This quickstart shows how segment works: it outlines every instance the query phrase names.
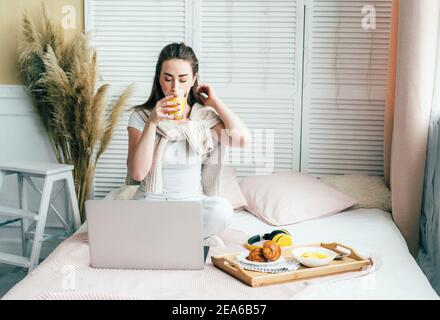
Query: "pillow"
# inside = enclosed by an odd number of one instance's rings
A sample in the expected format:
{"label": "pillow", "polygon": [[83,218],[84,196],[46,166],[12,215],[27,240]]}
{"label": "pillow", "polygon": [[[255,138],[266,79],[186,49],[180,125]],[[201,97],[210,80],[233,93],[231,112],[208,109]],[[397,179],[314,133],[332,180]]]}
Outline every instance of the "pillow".
{"label": "pillow", "polygon": [[[231,167],[225,165],[223,170],[220,188],[220,196],[228,199],[234,209],[238,209],[244,207],[247,203],[238,183],[235,173],[235,170]],[[116,191],[112,191],[112,193],[110,197],[114,198],[116,200],[129,200],[133,198],[139,186],[137,185],[123,185]]]}
{"label": "pillow", "polygon": [[132,200],[139,186],[137,185],[123,185],[118,189],[114,197],[115,200]]}
{"label": "pillow", "polygon": [[220,196],[228,199],[234,209],[238,209],[242,208],[247,205],[247,201],[242,192],[239,184],[236,177],[234,168],[230,167],[231,166],[224,165],[221,183],[220,188]]}
{"label": "pillow", "polygon": [[320,177],[321,181],[333,188],[357,200],[359,202],[352,208],[378,208],[391,213],[391,192],[385,183],[384,177],[380,176],[358,175],[346,174],[348,175],[328,175]]}
{"label": "pillow", "polygon": [[286,225],[295,223],[337,213],[353,206],[357,202],[354,199],[330,187],[311,175],[297,172],[283,172],[270,175],[263,175],[248,177],[242,180],[240,184],[241,189],[248,203],[245,209],[269,224],[277,226],[282,225]]}

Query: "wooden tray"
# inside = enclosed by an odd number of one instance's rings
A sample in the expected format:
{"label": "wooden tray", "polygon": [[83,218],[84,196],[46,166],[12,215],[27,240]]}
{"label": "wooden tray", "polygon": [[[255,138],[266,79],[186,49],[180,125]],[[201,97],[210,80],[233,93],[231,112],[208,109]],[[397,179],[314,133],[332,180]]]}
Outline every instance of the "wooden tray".
{"label": "wooden tray", "polygon": [[334,251],[338,253],[345,253],[337,248],[339,247],[348,250],[351,254],[340,260],[333,260],[329,265],[311,268],[301,265],[299,269],[292,271],[274,274],[247,270],[243,269],[236,261],[235,257],[243,252],[219,256],[211,256],[211,260],[215,266],[248,285],[252,287],[257,287],[282,283],[309,278],[322,277],[335,274],[353,271],[360,271],[369,265],[372,265],[372,260],[361,256],[352,249],[339,243],[321,243],[319,244],[303,245],[297,246],[283,247],[282,252],[283,256],[288,257],[292,256],[291,252],[293,248],[313,246],[320,246]]}

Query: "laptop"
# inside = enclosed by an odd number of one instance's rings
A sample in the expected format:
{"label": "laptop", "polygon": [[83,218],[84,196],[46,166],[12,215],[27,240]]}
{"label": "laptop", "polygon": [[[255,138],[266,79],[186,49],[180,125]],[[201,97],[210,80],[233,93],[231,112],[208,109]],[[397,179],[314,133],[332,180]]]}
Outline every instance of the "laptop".
{"label": "laptop", "polygon": [[97,268],[124,269],[194,270],[203,269],[209,248],[203,246],[202,225],[202,210],[201,203],[197,201],[151,201],[129,200],[86,200],[85,207],[88,229],[91,262],[91,266]]}

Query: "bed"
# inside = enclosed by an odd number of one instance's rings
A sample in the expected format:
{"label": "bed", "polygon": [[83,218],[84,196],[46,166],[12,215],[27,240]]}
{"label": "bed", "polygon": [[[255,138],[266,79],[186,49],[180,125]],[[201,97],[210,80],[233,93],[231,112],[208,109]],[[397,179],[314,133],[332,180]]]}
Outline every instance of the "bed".
{"label": "bed", "polygon": [[[439,298],[409,252],[405,241],[392,219],[390,213],[377,209],[357,209],[345,211],[329,216],[284,227],[293,235],[294,244],[304,244],[336,241],[354,248],[361,254],[371,256],[375,265],[369,272],[348,274],[319,279],[313,279],[257,288],[251,288],[213,266],[208,255],[206,268],[201,271],[122,270],[99,270],[89,267],[89,251],[87,241],[87,228],[86,223],[73,235],[64,241],[30,274],[11,289],[2,299],[150,299],[317,299],[435,299]],[[228,246],[221,248],[211,248],[209,255],[214,255],[245,250],[240,244],[247,236],[268,232],[275,229],[244,210],[235,210],[233,218],[226,231],[221,235]]]}

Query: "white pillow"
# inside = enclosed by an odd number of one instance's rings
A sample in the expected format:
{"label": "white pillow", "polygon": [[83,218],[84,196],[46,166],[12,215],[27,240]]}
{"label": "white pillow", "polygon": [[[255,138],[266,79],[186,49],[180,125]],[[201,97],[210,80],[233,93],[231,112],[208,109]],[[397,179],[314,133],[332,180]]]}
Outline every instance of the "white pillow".
{"label": "white pillow", "polygon": [[385,183],[384,177],[380,176],[358,175],[346,174],[348,175],[328,175],[320,177],[321,181],[347,195],[357,200],[359,202],[352,208],[378,208],[391,213],[391,192]]}
{"label": "white pillow", "polygon": [[137,185],[122,185],[122,186],[116,189],[114,189],[110,192],[105,195],[104,200],[132,200],[133,197],[138,187]]}
{"label": "white pillow", "polygon": [[244,208],[266,222],[275,226],[291,224],[324,216],[333,214],[352,207],[357,201],[328,186],[313,176],[296,172],[282,172],[269,175],[263,175],[247,177],[240,182],[241,189],[247,201],[247,206]]}

